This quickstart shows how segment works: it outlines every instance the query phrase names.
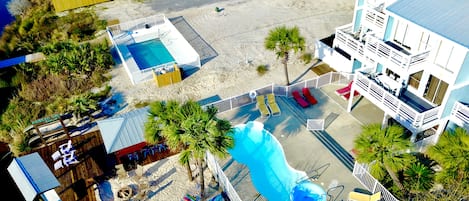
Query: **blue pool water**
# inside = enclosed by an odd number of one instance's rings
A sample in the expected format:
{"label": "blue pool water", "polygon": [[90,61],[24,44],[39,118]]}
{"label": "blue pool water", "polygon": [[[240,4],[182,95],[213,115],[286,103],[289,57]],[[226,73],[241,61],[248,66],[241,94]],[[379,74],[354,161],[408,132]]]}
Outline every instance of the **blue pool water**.
{"label": "blue pool water", "polygon": [[153,39],[146,41],[142,42],[133,44],[127,46],[132,56],[136,62],[140,70],[142,70],[153,67],[158,65],[176,61],[175,60],[163,44],[159,39]]}
{"label": "blue pool water", "polygon": [[252,182],[259,193],[269,200],[284,201],[326,201],[327,196],[325,192],[320,186],[313,183],[308,180],[304,180],[307,176],[305,172],[296,170],[288,165],[282,146],[275,137],[263,128],[263,124],[259,122],[252,121],[234,127],[234,133],[235,147],[228,151],[237,162],[247,165],[249,169]]}

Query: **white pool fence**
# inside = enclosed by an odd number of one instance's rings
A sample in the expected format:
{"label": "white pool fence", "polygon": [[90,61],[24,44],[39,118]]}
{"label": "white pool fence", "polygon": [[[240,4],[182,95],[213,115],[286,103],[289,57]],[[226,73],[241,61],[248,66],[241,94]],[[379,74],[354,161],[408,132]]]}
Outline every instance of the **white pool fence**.
{"label": "white pool fence", "polygon": [[[175,63],[181,68],[189,67],[190,68],[200,68],[201,66],[200,57],[195,50],[165,15],[161,14],[138,19],[106,27],[107,29],[108,37],[116,49],[120,59],[132,83],[136,84],[153,79],[152,71],[154,70],[171,66]],[[159,39],[174,59],[174,62],[171,62],[157,65],[146,69],[140,70],[135,60],[127,47],[129,45],[146,41],[152,39]]]}
{"label": "white pool fence", "polygon": [[327,85],[334,83],[340,85],[345,85],[349,83],[353,78],[353,74],[347,74],[336,72],[329,72],[329,73],[310,79],[295,83],[289,86],[282,86],[274,84],[268,85],[237,96],[235,96],[212,103],[203,106],[213,106],[217,108],[220,113],[244,106],[255,102],[255,96],[259,95],[263,95],[273,93],[277,96],[291,97],[291,92],[296,90],[301,91],[303,87],[314,88],[320,88]]}

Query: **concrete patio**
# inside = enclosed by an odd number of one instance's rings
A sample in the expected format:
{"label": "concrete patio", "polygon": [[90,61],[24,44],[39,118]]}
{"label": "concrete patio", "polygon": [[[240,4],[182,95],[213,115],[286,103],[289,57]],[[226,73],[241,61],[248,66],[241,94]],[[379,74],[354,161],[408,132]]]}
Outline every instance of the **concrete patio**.
{"label": "concrete patio", "polygon": [[[352,155],[353,141],[360,133],[362,124],[381,123],[383,115],[382,111],[367,100],[356,96],[354,101],[358,101],[351,113],[346,113],[347,101],[336,94],[335,90],[344,86],[331,84],[319,89],[311,89],[311,93],[315,96],[319,103],[307,108],[302,108],[291,98],[276,96],[277,101],[282,111],[280,116],[272,116],[268,118],[262,118],[254,103],[227,112],[219,113],[219,117],[230,120],[233,125],[241,124],[253,120],[263,122],[264,128],[271,132],[279,141],[282,145],[289,165],[296,169],[305,171],[309,177],[313,177],[314,183],[322,185],[328,196],[328,200],[346,200],[348,193],[356,188],[365,189],[353,176],[352,172],[354,160]],[[244,165],[229,158],[219,162],[221,166],[242,200],[263,200],[252,184],[248,168]],[[306,119],[324,119],[324,131],[307,131],[306,126]]]}

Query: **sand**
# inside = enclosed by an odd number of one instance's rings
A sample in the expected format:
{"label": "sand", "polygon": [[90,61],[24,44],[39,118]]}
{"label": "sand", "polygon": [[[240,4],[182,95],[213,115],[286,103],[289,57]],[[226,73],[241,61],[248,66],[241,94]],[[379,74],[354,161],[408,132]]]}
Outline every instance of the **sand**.
{"label": "sand", "polygon": [[[182,16],[213,49],[217,52],[218,56],[204,64],[200,70],[191,76],[176,84],[159,88],[151,81],[136,85],[132,85],[122,66],[118,64],[110,73],[113,79],[109,82],[115,94],[120,94],[127,105],[121,112],[129,111],[135,108],[134,103],[173,99],[183,101],[191,99],[198,100],[217,95],[223,99],[274,83],[282,85],[286,84],[285,72],[283,66],[277,58],[274,52],[268,51],[264,48],[264,40],[270,30],[278,26],[299,27],[301,35],[305,37],[307,46],[307,52],[313,53],[315,41],[333,34],[336,27],[352,22],[354,0],[332,0],[246,0],[224,1],[214,4],[177,11],[169,11],[165,13],[158,13],[151,9],[159,6],[152,2],[140,3],[128,0],[115,0],[110,2],[97,5],[96,10],[100,17],[108,20],[117,19],[121,22],[158,14],[165,14],[168,18]],[[187,186],[169,185],[152,196],[151,200],[181,200],[187,189],[194,187],[194,183],[187,182],[186,174],[182,171],[177,171],[171,176],[175,176],[174,181],[180,181]],[[290,81],[309,79],[316,76],[310,69],[313,63],[305,64],[297,59],[297,55],[293,55],[288,65]],[[257,65],[269,65],[269,71],[262,76],[258,75],[256,69]],[[215,7],[225,8],[223,14],[217,13]],[[161,172],[167,172],[171,166],[165,167],[160,166]],[[160,176],[155,172],[151,175],[156,178]],[[169,164],[178,165],[174,162]],[[170,159],[175,160],[176,156]],[[179,170],[184,168],[175,168]]]}

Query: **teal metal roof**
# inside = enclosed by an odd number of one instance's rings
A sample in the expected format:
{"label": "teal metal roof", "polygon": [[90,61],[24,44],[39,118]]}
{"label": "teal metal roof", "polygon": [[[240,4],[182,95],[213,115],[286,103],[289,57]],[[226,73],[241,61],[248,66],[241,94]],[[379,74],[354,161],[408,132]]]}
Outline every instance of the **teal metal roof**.
{"label": "teal metal roof", "polygon": [[469,1],[465,0],[399,0],[387,7],[388,11],[442,36],[467,48],[469,48]]}
{"label": "teal metal roof", "polygon": [[43,193],[56,187],[60,186],[60,184],[56,178],[40,156],[36,151],[34,153],[19,157],[14,159],[7,168],[9,173],[12,177],[19,189],[23,195],[26,201],[31,201],[35,199],[37,195]]}
{"label": "teal metal roof", "polygon": [[147,120],[148,111],[148,107],[135,110],[104,120],[97,121],[98,126],[100,130],[107,153],[112,153],[134,145],[144,142],[144,125]]}

